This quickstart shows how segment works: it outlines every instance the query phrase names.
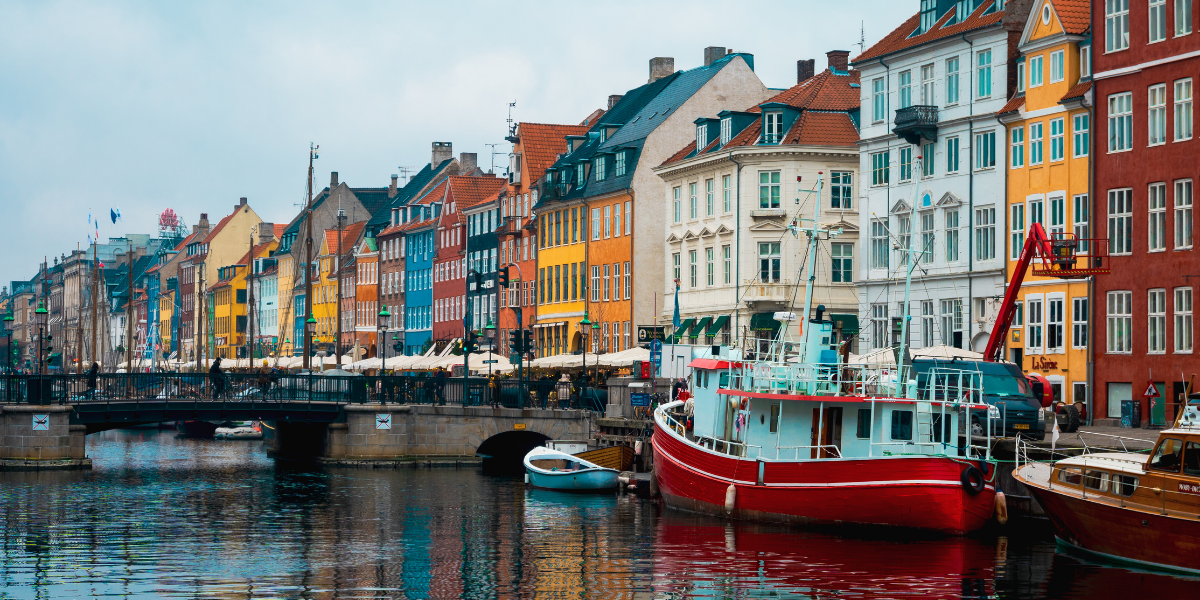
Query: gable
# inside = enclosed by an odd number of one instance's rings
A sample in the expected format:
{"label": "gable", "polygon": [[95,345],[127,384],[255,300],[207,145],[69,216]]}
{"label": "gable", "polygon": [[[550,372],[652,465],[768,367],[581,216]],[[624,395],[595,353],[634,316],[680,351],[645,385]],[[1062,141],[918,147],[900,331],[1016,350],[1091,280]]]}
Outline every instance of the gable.
{"label": "gable", "polygon": [[907,213],[911,211],[911,206],[907,204],[904,200],[898,200],[892,207],[889,212],[891,214],[903,213]]}

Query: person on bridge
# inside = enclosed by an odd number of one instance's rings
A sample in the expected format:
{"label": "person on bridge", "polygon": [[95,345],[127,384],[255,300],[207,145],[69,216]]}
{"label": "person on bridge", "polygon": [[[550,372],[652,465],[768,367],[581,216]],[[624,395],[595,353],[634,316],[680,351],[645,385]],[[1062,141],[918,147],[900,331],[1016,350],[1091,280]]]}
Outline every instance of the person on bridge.
{"label": "person on bridge", "polygon": [[93,362],[90,367],[87,373],[87,388],[86,395],[89,399],[95,395],[97,388],[97,383],[99,368],[98,362]]}
{"label": "person on bridge", "polygon": [[221,357],[216,357],[209,371],[212,383],[213,399],[217,399],[224,391],[225,385],[224,374],[221,365]]}
{"label": "person on bridge", "polygon": [[435,371],[435,392],[437,403],[444,406],[446,403],[444,389],[446,384],[447,376],[446,370],[439,366]]}
{"label": "person on bridge", "polygon": [[272,383],[270,371],[268,370],[267,361],[263,360],[263,366],[258,371],[257,383],[260,389],[261,396],[265,398],[268,396]]}

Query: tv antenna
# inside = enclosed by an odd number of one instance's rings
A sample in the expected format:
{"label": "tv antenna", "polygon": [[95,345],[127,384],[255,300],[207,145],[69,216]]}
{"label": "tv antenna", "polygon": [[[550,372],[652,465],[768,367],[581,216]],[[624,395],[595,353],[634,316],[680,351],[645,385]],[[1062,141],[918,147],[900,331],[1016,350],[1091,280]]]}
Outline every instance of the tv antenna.
{"label": "tv antenna", "polygon": [[512,102],[508,103],[508,115],[507,119],[508,133],[509,136],[515,136],[515,128],[513,124],[514,122],[512,116],[512,109],[517,104],[515,100]]}
{"label": "tv antenna", "polygon": [[483,144],[491,148],[491,165],[490,172],[494,174],[495,172],[495,163],[494,159],[497,154],[505,154],[502,152],[498,152],[495,150],[496,146],[501,145],[498,143],[493,143],[489,144]]}
{"label": "tv antenna", "polygon": [[400,173],[400,176],[404,179],[406,184],[408,181],[410,176],[410,172],[417,170],[413,167],[401,166],[396,167]]}
{"label": "tv antenna", "polygon": [[860,21],[860,41],[857,43],[860,47],[860,55],[865,51],[865,21]]}

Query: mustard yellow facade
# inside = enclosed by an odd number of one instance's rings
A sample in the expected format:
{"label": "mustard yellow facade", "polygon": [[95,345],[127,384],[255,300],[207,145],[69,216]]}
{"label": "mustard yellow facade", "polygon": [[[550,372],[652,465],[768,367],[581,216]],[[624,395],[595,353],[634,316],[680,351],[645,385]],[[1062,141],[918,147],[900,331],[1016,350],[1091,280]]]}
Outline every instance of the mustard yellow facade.
{"label": "mustard yellow facade", "polygon": [[225,359],[237,358],[239,349],[244,346],[246,327],[246,304],[245,265],[231,265],[218,269],[218,274],[221,278],[219,282],[211,288],[213,341],[215,356]]}
{"label": "mustard yellow facade", "polygon": [[172,323],[175,307],[175,290],[168,290],[160,293],[158,300],[158,329],[161,340],[161,347],[159,351],[169,350],[172,346],[172,340],[174,332],[172,328]]}
{"label": "mustard yellow facade", "polygon": [[[587,263],[588,213],[587,206],[581,201],[569,202],[556,202],[539,212],[537,271],[536,277],[537,317],[535,325],[539,358],[581,350],[583,342],[580,325],[585,315],[585,304]],[[589,328],[589,336],[598,331]]]}
{"label": "mustard yellow facade", "polygon": [[313,331],[313,342],[317,350],[333,351],[337,330],[337,265],[337,250],[328,248],[329,239],[321,248],[321,255],[316,259],[317,273],[312,283],[313,306],[313,317],[316,321]]}
{"label": "mustard yellow facade", "polygon": [[[1090,40],[1063,30],[1052,0],[1043,0],[1034,6],[1022,37],[1017,71],[1019,95],[999,117],[1007,126],[1008,257],[1006,275],[1010,285],[1031,224],[1039,222],[1051,238],[1075,235],[1079,240],[1092,237],[1089,173],[1092,121],[1088,56]],[[1021,306],[1006,339],[1006,357],[1019,365],[1025,373],[1041,374],[1049,381],[1056,400],[1085,404],[1088,392],[1089,288],[1087,280],[1038,277],[1027,271],[1019,296]]]}

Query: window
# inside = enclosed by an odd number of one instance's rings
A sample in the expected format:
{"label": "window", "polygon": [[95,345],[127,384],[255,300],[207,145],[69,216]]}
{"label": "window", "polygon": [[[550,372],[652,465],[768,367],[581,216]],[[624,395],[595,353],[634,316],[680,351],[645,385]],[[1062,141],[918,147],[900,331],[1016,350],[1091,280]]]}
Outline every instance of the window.
{"label": "window", "polygon": [[851,283],[854,281],[853,276],[853,251],[854,245],[851,243],[831,243],[831,266],[832,282],[837,283]]}
{"label": "window", "polygon": [[1192,89],[1192,78],[1174,81],[1174,139],[1178,141],[1191,139],[1193,132]]}
{"label": "window", "polygon": [[1047,297],[1046,343],[1047,353],[1065,353],[1065,325],[1064,321],[1065,297]]}
{"label": "window", "polygon": [[1148,251],[1153,252],[1165,250],[1165,210],[1166,204],[1164,183],[1156,183],[1150,185],[1148,189],[1148,209],[1149,213],[1148,226]]}
{"label": "window", "polygon": [[706,122],[696,126],[696,152],[699,153],[708,145],[707,132],[707,126]]}
{"label": "window", "polygon": [[728,144],[731,139],[732,132],[731,127],[731,117],[726,117],[721,119],[720,124],[720,138],[719,143],[722,147]]}
{"label": "window", "polygon": [[[591,267],[591,302],[599,302],[601,297],[601,268],[598,264]],[[678,262],[679,254],[674,255],[675,260],[676,272],[678,272]]]}
{"label": "window", "polygon": [[1109,152],[1129,151],[1132,147],[1132,93],[1126,92],[1110,95],[1108,99],[1108,106]]}
{"label": "window", "polygon": [[886,91],[884,78],[875,78],[872,82],[872,114],[874,122],[883,122],[886,118]]}
{"label": "window", "polygon": [[899,73],[899,108],[902,109],[912,106],[912,73],[910,69]]}
{"label": "window", "polygon": [[912,146],[905,146],[900,148],[899,153],[899,182],[905,182],[911,180],[912,176],[913,152]]}
{"label": "window", "polygon": [[[610,300],[611,271],[609,263],[602,266],[603,272],[603,290],[602,299],[606,302]],[[690,251],[693,259],[693,276],[694,274],[694,265],[695,251]],[[694,275],[691,287],[695,287]]]}
{"label": "window", "polygon": [[1029,88],[1040,87],[1043,83],[1043,56],[1040,55],[1029,58]]}
{"label": "window", "polygon": [[1063,49],[1051,53],[1050,58],[1050,82],[1055,83],[1062,82],[1065,78],[1065,58]]}
{"label": "window", "polygon": [[1076,349],[1083,349],[1087,347],[1088,341],[1088,324],[1089,318],[1087,297],[1072,298],[1072,347]]}
{"label": "window", "polygon": [[1017,92],[1026,92],[1026,70],[1024,62],[1017,62]]}
{"label": "window", "polygon": [[1030,165],[1040,165],[1043,161],[1043,122],[1029,123],[1029,161]]}
{"label": "window", "polygon": [[772,242],[770,243],[759,243],[760,277],[760,281],[764,283],[779,283],[781,267],[780,246],[780,242]]}
{"label": "window", "polygon": [[689,286],[693,289],[698,287],[697,278],[697,260],[698,252],[695,250],[689,250]]}
{"label": "window", "polygon": [[872,178],[872,186],[887,185],[889,182],[890,151],[884,151],[871,154]]}
{"label": "window", "polygon": [[611,225],[612,221],[611,206],[603,206],[603,237],[606,239],[610,238],[612,232]]}
{"label": "window", "polygon": [[624,264],[623,274],[624,280],[624,300],[631,300],[632,284],[632,276],[631,263],[627,261]]}
{"label": "window", "polygon": [[952,57],[946,60],[946,105],[952,105],[957,104],[959,97],[959,57]]}
{"label": "window", "polygon": [[1106,53],[1128,49],[1129,45],[1129,0],[1105,0],[1105,35]]}
{"label": "window", "polygon": [[922,337],[923,347],[927,348],[936,345],[935,328],[935,317],[933,301],[921,301],[922,313]]}
{"label": "window", "polygon": [[723,195],[723,212],[727,213],[731,212],[732,208],[731,176],[726,175],[722,177]]}
{"label": "window", "polygon": [[1191,33],[1192,29],[1192,0],[1175,0],[1175,36],[1183,36]]}
{"label": "window", "polygon": [[1166,0],[1149,0],[1148,6],[1149,10],[1148,27],[1148,43],[1153,43],[1162,41],[1166,39]]}
{"label": "window", "polygon": [[1090,211],[1087,193],[1074,196],[1073,213],[1073,231],[1077,239],[1080,240],[1078,246],[1078,251],[1083,252],[1088,252],[1088,242],[1086,241],[1090,236],[1088,215]]}
{"label": "window", "polygon": [[1191,287],[1174,288],[1174,334],[1175,338],[1174,349],[1175,353],[1191,353],[1193,348],[1193,295]]}
{"label": "window", "polygon": [[936,105],[934,93],[934,81],[935,73],[934,64],[928,64],[921,67],[920,103],[923,105]]}
{"label": "window", "polygon": [[680,253],[673,253],[672,257],[673,273],[673,279],[675,282],[679,282],[681,278],[681,268]]}
{"label": "window", "polygon": [[922,177],[932,177],[935,172],[935,143],[924,143],[922,149],[921,159],[922,173]]}
{"label": "window", "polygon": [[1147,318],[1148,353],[1165,353],[1165,324],[1166,320],[1165,289],[1150,289],[1148,293]]}
{"label": "window", "polygon": [[625,205],[624,218],[624,225],[625,235],[632,235],[632,206],[630,201],[627,201],[623,204]]}
{"label": "window", "polygon": [[1021,127],[1014,127],[1010,133],[1010,158],[1011,168],[1020,168],[1024,166],[1025,157],[1024,134],[1024,129]]}
{"label": "window", "polygon": [[613,205],[613,224],[614,230],[613,237],[620,237],[622,234],[622,215],[621,210],[622,206],[619,202]]}
{"label": "window", "polygon": [[946,171],[948,174],[957,173],[959,169],[959,137],[948,137],[945,142],[946,150]]}
{"label": "window", "polygon": [[844,209],[852,209],[852,172],[848,171],[831,171],[831,208]]}
{"label": "window", "polygon": [[1191,249],[1193,241],[1193,193],[1192,179],[1175,181],[1174,190],[1174,230],[1175,236],[1174,245],[1175,249]]}
{"label": "window", "polygon": [[1088,113],[1082,113],[1073,116],[1073,156],[1077,158],[1089,155],[1089,122],[1090,118]]}
{"label": "window", "polygon": [[873,348],[878,349],[888,347],[887,330],[888,313],[886,303],[877,303],[871,305],[871,318],[872,344]]}
{"label": "window", "polygon": [[992,90],[992,72],[991,68],[992,50],[984,50],[977,53],[977,98],[985,98],[990,97]]}
{"label": "window", "polygon": [[1131,353],[1132,334],[1131,330],[1132,320],[1132,291],[1111,291],[1106,294],[1107,338],[1107,352],[1117,354],[1127,354]]}
{"label": "window", "polygon": [[906,214],[898,216],[898,250],[900,258],[897,264],[904,265],[909,265],[909,250],[911,250],[911,233],[912,229],[911,218]]}
{"label": "window", "polygon": [[732,250],[730,245],[723,245],[722,248],[723,272],[723,283],[727,285],[732,282]]}
{"label": "window", "polygon": [[1110,251],[1112,255],[1130,254],[1132,247],[1132,189],[1109,190],[1108,195],[1108,231]]}
{"label": "window", "polygon": [[780,208],[780,171],[760,171],[759,176],[760,208],[764,209],[773,208]]}
{"label": "window", "polygon": [[959,260],[959,240],[960,238],[959,209],[947,209],[945,216],[946,242],[945,247],[947,262],[955,262]]}
{"label": "window", "polygon": [[995,258],[995,207],[975,209],[976,260],[982,261]]}
{"label": "window", "polygon": [[921,214],[921,260],[927,261],[932,261],[934,244],[934,215],[932,210]]}
{"label": "window", "polygon": [[706,199],[705,203],[707,216],[713,216],[715,209],[714,186],[715,183],[713,179],[707,179],[705,182],[705,193]]}
{"label": "window", "polygon": [[783,114],[781,111],[772,111],[764,113],[763,143],[770,144],[777,144],[782,140],[783,130],[782,118]]}
{"label": "window", "polygon": [[887,228],[884,222],[880,220],[873,220],[871,223],[871,268],[876,269],[889,269],[889,244]]}
{"label": "window", "polygon": [[706,268],[706,285],[710,287],[715,286],[715,248],[710,247],[705,248]]}
{"label": "window", "polygon": [[576,164],[576,176],[577,188],[582,189],[584,185],[586,172],[584,163]]}
{"label": "window", "polygon": [[595,173],[597,181],[602,181],[606,179],[606,156],[600,156],[595,159]]}
{"label": "window", "polygon": [[697,202],[697,183],[689,183],[689,219],[695,219],[698,217]]}
{"label": "window", "polygon": [[1044,301],[1041,295],[1026,295],[1025,305],[1027,313],[1025,349],[1028,354],[1042,354],[1044,341],[1043,336],[1044,329],[1043,314]]}
{"label": "window", "polygon": [[976,162],[975,169],[981,169],[994,168],[995,164],[995,141],[996,135],[994,131],[976,134],[974,140],[976,148]]}
{"label": "window", "polygon": [[857,414],[856,437],[860,439],[868,439],[872,437],[871,430],[871,409],[858,409]]}
{"label": "window", "polygon": [[623,177],[626,173],[626,151],[619,151],[615,153],[614,177]]}
{"label": "window", "polygon": [[920,4],[920,32],[923,33],[929,31],[937,21],[938,17],[937,8],[938,0],[922,0]]}
{"label": "window", "polygon": [[1149,146],[1164,144],[1166,140],[1166,127],[1165,118],[1166,112],[1165,83],[1148,87],[1148,124]]}
{"label": "window", "polygon": [[677,186],[673,188],[673,215],[675,223],[681,223],[681,188]]}
{"label": "window", "polygon": [[1049,199],[1050,210],[1048,226],[1048,233],[1051,238],[1060,237],[1065,233],[1065,199],[1061,196],[1051,196]]}
{"label": "window", "polygon": [[1065,124],[1065,119],[1060,117],[1050,121],[1050,161],[1060,161],[1064,159],[1065,153],[1065,134],[1064,130]]}
{"label": "window", "polygon": [[913,411],[901,410],[893,410],[892,415],[890,436],[892,440],[912,440],[912,429]]}

